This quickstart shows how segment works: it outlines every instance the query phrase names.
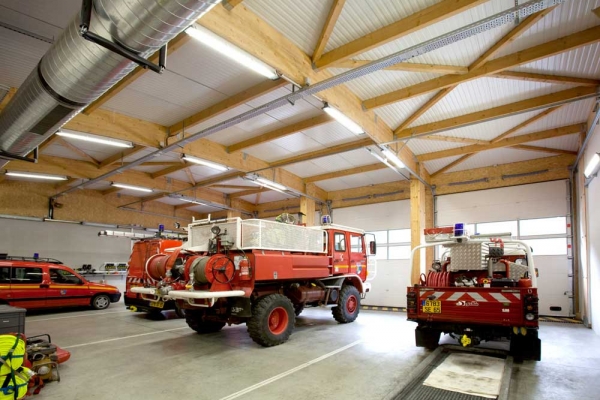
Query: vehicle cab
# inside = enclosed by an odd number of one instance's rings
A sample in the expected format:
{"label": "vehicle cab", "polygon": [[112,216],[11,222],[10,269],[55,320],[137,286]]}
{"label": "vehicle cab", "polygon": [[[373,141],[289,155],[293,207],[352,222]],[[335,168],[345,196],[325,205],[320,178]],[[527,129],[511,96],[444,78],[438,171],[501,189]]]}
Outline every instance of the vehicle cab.
{"label": "vehicle cab", "polygon": [[45,258],[10,257],[0,260],[0,302],[14,306],[29,309],[36,309],[58,307],[91,306],[95,309],[106,309],[113,302],[119,302],[121,295],[120,291],[114,286],[88,281],[70,268],[57,260]]}

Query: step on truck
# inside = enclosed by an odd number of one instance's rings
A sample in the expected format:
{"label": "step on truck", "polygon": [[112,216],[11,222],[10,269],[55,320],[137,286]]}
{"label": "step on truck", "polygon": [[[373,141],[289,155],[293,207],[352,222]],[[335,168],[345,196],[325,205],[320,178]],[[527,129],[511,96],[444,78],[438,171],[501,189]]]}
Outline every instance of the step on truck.
{"label": "step on truck", "polygon": [[432,349],[437,347],[442,333],[451,335],[464,346],[474,346],[483,341],[510,340],[510,351],[515,359],[541,360],[541,342],[538,336],[538,308],[537,277],[530,246],[522,241],[510,239],[511,233],[470,236],[460,228],[447,227],[424,230],[426,243],[413,249],[411,257],[411,265],[416,252],[429,247],[437,247],[441,254],[439,260],[434,261],[427,273],[422,273],[418,284],[407,287],[407,319],[416,322],[415,337],[417,346]]}
{"label": "step on truck", "polygon": [[353,322],[359,314],[361,300],[371,288],[368,279],[373,278],[376,246],[374,239],[367,241],[364,231],[332,224],[315,227],[308,227],[257,219],[230,219],[193,221],[188,227],[188,240],[182,247],[153,256],[147,260],[145,270],[150,279],[142,285],[131,288],[131,292],[158,306],[164,302],[175,301],[178,307],[184,310],[187,324],[198,333],[218,332],[226,325],[246,323],[249,335],[257,343],[266,347],[280,344],[288,340],[294,329],[295,319],[306,306],[330,306],[334,319],[341,323]]}

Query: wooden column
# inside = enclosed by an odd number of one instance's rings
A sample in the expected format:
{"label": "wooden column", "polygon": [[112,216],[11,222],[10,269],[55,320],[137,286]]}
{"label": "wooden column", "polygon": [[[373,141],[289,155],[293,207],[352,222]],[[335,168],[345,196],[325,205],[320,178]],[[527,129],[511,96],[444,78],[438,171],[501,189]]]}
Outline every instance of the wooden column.
{"label": "wooden column", "polygon": [[[427,207],[425,185],[417,179],[411,176],[410,187],[410,204],[411,244],[411,248],[414,248],[422,243],[423,233],[426,222],[426,215],[425,211]],[[416,252],[414,258],[411,273],[411,284],[413,285],[419,282],[420,273],[424,266],[426,257],[421,257],[420,252]]]}
{"label": "wooden column", "polygon": [[315,216],[315,200],[303,196],[300,200],[300,212],[304,214],[301,222],[308,226],[314,226]]}
{"label": "wooden column", "polygon": [[[227,210],[227,216],[228,220],[230,218],[242,217],[241,212],[236,210]],[[239,208],[239,203],[238,205],[237,199],[231,199],[229,202],[230,207],[237,208]]]}
{"label": "wooden column", "polygon": [[[426,188],[425,193],[425,228],[431,228],[435,226],[434,221],[434,199],[432,191],[428,188]],[[426,257],[425,258],[425,265],[427,270],[432,264],[434,259],[434,248],[432,247],[425,250]]]}

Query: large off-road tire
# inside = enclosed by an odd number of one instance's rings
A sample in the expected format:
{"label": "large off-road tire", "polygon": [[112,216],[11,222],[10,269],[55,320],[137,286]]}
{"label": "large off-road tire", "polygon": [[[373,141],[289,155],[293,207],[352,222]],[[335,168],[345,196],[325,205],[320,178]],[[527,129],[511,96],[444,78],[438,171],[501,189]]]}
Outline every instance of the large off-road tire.
{"label": "large off-road tire", "polygon": [[253,305],[252,316],[247,323],[247,329],[250,336],[255,342],[265,347],[275,346],[283,343],[288,340],[294,329],[295,321],[295,313],[293,304],[286,296],[279,294],[272,294],[261,298]]}
{"label": "large off-road tire", "polygon": [[179,318],[185,318],[186,314],[186,310],[182,308],[177,304],[175,306],[175,310],[174,310],[176,314]]}
{"label": "large off-road tire", "polygon": [[225,326],[226,322],[206,320],[204,318],[204,313],[191,311],[187,311],[185,314],[186,322],[190,328],[200,334],[204,334],[218,332]]}
{"label": "large off-road tire", "polygon": [[512,334],[510,341],[510,353],[513,357],[515,362],[520,363],[524,360],[532,360],[541,361],[541,342],[538,336],[537,330],[528,328],[526,336]]}
{"label": "large off-road tire", "polygon": [[360,294],[357,288],[351,285],[346,285],[341,289],[338,301],[337,306],[332,309],[333,318],[340,323],[349,323],[354,321],[358,316],[360,309]]}
{"label": "large off-road tire", "polygon": [[109,307],[109,306],[111,302],[109,296],[105,294],[98,294],[92,298],[91,303],[92,308],[96,310],[103,310]]}

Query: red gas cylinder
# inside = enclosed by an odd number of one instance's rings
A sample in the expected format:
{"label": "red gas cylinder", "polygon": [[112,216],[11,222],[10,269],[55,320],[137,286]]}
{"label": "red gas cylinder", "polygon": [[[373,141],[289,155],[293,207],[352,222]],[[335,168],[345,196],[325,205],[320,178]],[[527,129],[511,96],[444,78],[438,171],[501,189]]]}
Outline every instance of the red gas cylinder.
{"label": "red gas cylinder", "polygon": [[239,276],[240,280],[245,281],[251,280],[249,261],[247,258],[244,258],[240,260],[239,265],[240,271]]}

